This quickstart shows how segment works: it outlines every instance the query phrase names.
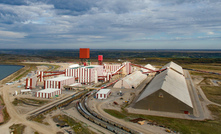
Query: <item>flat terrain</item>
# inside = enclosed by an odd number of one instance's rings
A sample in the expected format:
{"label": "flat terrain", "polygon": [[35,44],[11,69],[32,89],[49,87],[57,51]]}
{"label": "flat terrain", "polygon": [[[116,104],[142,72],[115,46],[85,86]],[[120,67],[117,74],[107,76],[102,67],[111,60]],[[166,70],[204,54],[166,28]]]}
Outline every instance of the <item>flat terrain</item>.
{"label": "flat terrain", "polygon": [[[89,103],[92,109],[102,115],[127,126],[138,130],[144,133],[166,133],[165,129],[169,128],[171,130],[184,133],[221,133],[220,124],[221,126],[221,109],[220,104],[221,100],[220,96],[220,86],[221,76],[193,71],[189,71],[193,82],[189,81],[189,85],[195,87],[195,94],[193,91],[192,95],[199,99],[194,101],[197,108],[195,109],[194,116],[190,116],[177,114],[161,113],[149,111],[148,115],[141,114],[146,111],[134,112],[140,114],[134,114],[132,109],[128,108],[129,105],[125,101],[132,103],[135,98],[140,92],[145,85],[143,82],[136,90],[116,89],[111,88],[113,93],[109,100],[96,100],[92,97]],[[65,132],[65,130],[57,127],[55,122],[52,119],[53,116],[62,115],[67,115],[80,122],[88,129],[96,133],[112,133],[105,129],[92,123],[81,116],[74,107],[76,102],[71,103],[71,105],[66,108],[52,112],[44,116],[38,121],[29,121],[26,119],[27,115],[26,114],[36,109],[36,106],[30,106],[20,103],[16,106],[11,103],[17,98],[28,98],[30,99],[34,97],[30,94],[13,96],[16,90],[22,90],[17,86],[21,86],[24,82],[20,82],[10,86],[2,85],[1,86],[0,90],[11,119],[6,123],[0,126],[1,131],[6,134],[10,133],[9,127],[15,124],[20,124],[24,126],[24,134],[28,134],[37,132],[40,133],[48,133]],[[194,63],[200,61],[199,59],[190,59],[189,61],[181,58],[172,58],[179,63],[183,63],[182,67],[203,70],[205,71],[220,72],[220,60],[216,64],[217,59],[206,60],[205,58],[200,60],[213,63]],[[63,70],[71,64],[79,62],[70,59],[71,63],[49,63],[47,58],[44,63],[28,61],[21,63],[29,65],[19,72],[26,74],[32,70]],[[136,63],[151,63],[159,67],[172,59],[170,58],[131,58],[130,60]],[[139,125],[128,120],[142,118],[146,120],[145,125]],[[14,79],[18,78],[20,79],[26,75],[15,74]],[[121,90],[124,94],[122,97],[116,94]],[[167,117],[158,117],[159,114]],[[113,59],[107,59],[110,61],[117,61]],[[150,81],[152,78],[148,78],[146,82]],[[112,104],[116,101],[118,105]],[[196,119],[204,121],[194,121]],[[185,120],[193,118],[194,120]],[[158,125],[150,125],[153,123]],[[218,52],[214,52],[215,55]],[[192,64],[185,64],[190,63]]]}

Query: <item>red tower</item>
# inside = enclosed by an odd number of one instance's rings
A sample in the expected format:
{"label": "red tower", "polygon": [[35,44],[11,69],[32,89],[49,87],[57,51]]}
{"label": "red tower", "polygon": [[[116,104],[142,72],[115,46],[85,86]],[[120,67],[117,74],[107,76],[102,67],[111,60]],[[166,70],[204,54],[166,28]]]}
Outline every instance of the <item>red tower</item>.
{"label": "red tower", "polygon": [[85,64],[84,65],[86,64],[86,59],[89,59],[90,57],[90,49],[88,48],[80,48],[79,57],[81,60],[81,64]]}
{"label": "red tower", "polygon": [[88,48],[80,48],[80,52],[79,57],[81,59],[89,59],[90,57],[90,49]]}
{"label": "red tower", "polygon": [[98,64],[101,65],[103,64],[103,55],[98,55]]}

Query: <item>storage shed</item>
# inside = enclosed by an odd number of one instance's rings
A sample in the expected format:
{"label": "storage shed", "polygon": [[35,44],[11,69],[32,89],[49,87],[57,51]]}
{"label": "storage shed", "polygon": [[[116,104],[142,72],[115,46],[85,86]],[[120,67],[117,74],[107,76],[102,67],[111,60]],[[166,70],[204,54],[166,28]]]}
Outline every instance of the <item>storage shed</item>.
{"label": "storage shed", "polygon": [[[157,69],[155,67],[150,64],[145,65],[144,67],[155,71]],[[149,72],[151,71],[143,68],[141,68],[141,71],[144,72]],[[153,76],[157,73],[155,72],[151,73],[147,73],[149,76]]]}
{"label": "storage shed", "polygon": [[171,61],[171,62],[168,63],[161,68],[162,69],[169,68],[177,72],[178,73],[182,74],[183,75],[184,75],[183,68],[177,64]]}
{"label": "storage shed", "polygon": [[47,89],[41,90],[37,92],[36,93],[36,97],[45,98],[50,98],[55,96],[56,95],[60,95],[62,93],[61,89],[53,89],[49,88]]}
{"label": "storage shed", "polygon": [[138,87],[140,83],[144,81],[147,77],[147,75],[143,74],[139,71],[135,71],[135,72],[129,75],[128,75],[122,79],[117,82],[113,87],[116,88],[123,88],[130,89]]}
{"label": "storage shed", "polygon": [[155,76],[155,77],[151,82],[144,90],[136,101],[133,107],[139,109],[170,112],[179,113],[188,113],[192,114],[193,112],[193,107],[189,92],[187,86],[186,81],[184,76],[179,73],[178,73],[172,69],[167,69],[159,74]]}
{"label": "storage shed", "polygon": [[106,99],[110,96],[111,92],[111,89],[100,89],[96,94],[96,98],[99,99]]}

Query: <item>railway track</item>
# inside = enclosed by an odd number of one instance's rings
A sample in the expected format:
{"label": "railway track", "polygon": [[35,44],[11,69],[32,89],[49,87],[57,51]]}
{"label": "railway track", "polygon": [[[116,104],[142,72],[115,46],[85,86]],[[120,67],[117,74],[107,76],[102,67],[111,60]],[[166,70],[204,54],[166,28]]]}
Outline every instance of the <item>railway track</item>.
{"label": "railway track", "polygon": [[81,92],[75,93],[66,97],[56,101],[48,104],[33,111],[32,111],[29,113],[28,114],[29,117],[27,118],[33,118],[38,116],[39,115],[47,113],[60,107],[63,107],[67,105],[73,101],[74,100],[81,98],[85,93],[85,91],[83,91]]}
{"label": "railway track", "polygon": [[87,108],[87,102],[86,104],[88,97],[89,95],[90,97],[90,93],[86,94],[88,95],[83,96],[81,100],[77,103],[77,109],[81,115],[85,117],[87,119],[94,123],[103,127],[111,131],[112,132],[119,134],[141,134],[138,132],[133,130],[122,125],[105,118],[92,111],[91,110],[88,106]]}

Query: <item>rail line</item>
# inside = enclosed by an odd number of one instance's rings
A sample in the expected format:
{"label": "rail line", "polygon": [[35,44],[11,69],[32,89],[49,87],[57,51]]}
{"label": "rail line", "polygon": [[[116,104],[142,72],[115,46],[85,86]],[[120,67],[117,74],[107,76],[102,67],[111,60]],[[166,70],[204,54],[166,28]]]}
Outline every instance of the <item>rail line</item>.
{"label": "rail line", "polygon": [[36,117],[42,114],[44,114],[48,113],[53,110],[57,109],[57,108],[66,106],[67,105],[73,101],[74,100],[79,99],[87,92],[83,91],[81,92],[79,92],[68,96],[64,98],[48,104],[33,111],[31,111],[28,115],[30,116],[27,118],[31,119]]}
{"label": "rail line", "polygon": [[86,101],[87,101],[88,96],[93,95],[94,92],[93,91],[83,96],[79,102],[77,104],[77,109],[81,115],[85,117],[87,119],[94,123],[103,127],[115,133],[120,134],[140,134],[140,132],[135,131],[122,125],[105,118],[92,111],[87,105]]}

